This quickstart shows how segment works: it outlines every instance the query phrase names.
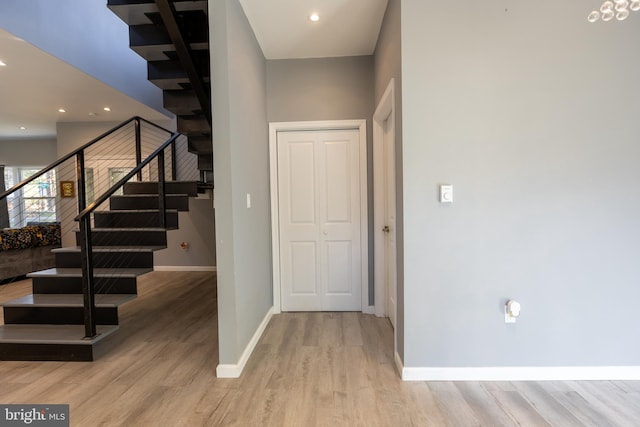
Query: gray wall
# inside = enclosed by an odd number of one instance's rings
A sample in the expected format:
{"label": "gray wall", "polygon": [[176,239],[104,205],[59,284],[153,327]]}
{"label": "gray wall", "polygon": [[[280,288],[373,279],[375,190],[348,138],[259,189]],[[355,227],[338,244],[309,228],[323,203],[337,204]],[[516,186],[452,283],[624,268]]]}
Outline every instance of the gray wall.
{"label": "gray wall", "polygon": [[[268,158],[268,131],[266,109],[266,62],[238,0],[209,1],[209,13],[212,48],[212,90],[214,130],[213,134],[216,213],[216,235],[211,234],[210,239],[216,239],[218,280],[219,340],[219,363],[235,365],[272,304],[270,213]],[[252,195],[252,208],[246,208],[246,193]]]}
{"label": "gray wall", "polygon": [[[586,16],[592,7],[580,2],[520,2],[488,1],[441,2],[420,0],[402,0],[402,60],[403,116],[405,367],[640,365],[640,344],[637,338],[637,303],[640,299],[640,189],[638,112],[640,108],[640,57],[637,45],[640,35],[637,13],[624,22],[588,24]],[[509,297],[522,303],[522,314],[516,324],[504,324],[502,306]],[[454,204],[438,204],[438,184],[454,184]]]}
{"label": "gray wall", "polygon": [[46,166],[53,162],[57,159],[56,150],[56,139],[39,139],[37,140],[0,140],[0,164],[11,166]]}
{"label": "gray wall", "polygon": [[[374,109],[373,83],[373,56],[358,56],[354,57],[272,60],[267,61],[267,113],[269,122],[367,119],[367,130],[368,182],[372,183],[372,117]],[[369,237],[369,302],[373,306],[373,238]],[[373,234],[373,202],[372,185],[368,185],[369,193],[369,236]]]}
{"label": "gray wall", "polygon": [[373,110],[373,56],[359,56],[357,57],[271,60],[267,61],[267,112],[269,121],[341,120],[346,119],[368,119],[368,134]]}
{"label": "gray wall", "polygon": [[396,180],[396,206],[397,288],[396,326],[397,348],[400,359],[404,359],[404,292],[403,207],[402,158],[402,86],[401,63],[401,11],[400,0],[389,0],[374,54],[374,73],[375,101],[374,106],[378,105],[391,79],[395,79],[394,89],[395,103],[395,158]]}
{"label": "gray wall", "polygon": [[154,109],[166,113],[162,105],[162,91],[147,80],[147,68],[145,60],[129,49],[128,26],[106,7],[106,1],[68,0],[57,1],[43,0],[29,0],[27,8],[23,0],[1,0],[0,5],[0,26],[10,32],[43,50]]}
{"label": "gray wall", "polygon": [[[154,263],[156,267],[165,266],[185,266],[190,267],[195,266],[208,267],[215,266],[216,255],[215,250],[215,239],[211,239],[211,235],[215,233],[215,212],[212,199],[197,199],[191,198],[189,202],[189,212],[179,212],[179,229],[168,231],[167,236],[167,249],[154,252]],[[179,246],[183,242],[189,243],[186,251]]]}

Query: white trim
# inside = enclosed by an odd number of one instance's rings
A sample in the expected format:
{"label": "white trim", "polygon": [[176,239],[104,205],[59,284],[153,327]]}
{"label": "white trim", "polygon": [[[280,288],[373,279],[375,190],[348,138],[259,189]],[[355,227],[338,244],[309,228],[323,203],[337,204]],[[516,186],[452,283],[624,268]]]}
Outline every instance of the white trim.
{"label": "white trim", "polygon": [[168,271],[189,272],[217,272],[216,266],[154,266],[154,271]]}
{"label": "white trim", "polygon": [[283,131],[324,130],[336,130],[355,129],[359,131],[360,160],[361,206],[361,271],[362,289],[361,302],[362,312],[366,313],[369,308],[368,275],[368,222],[367,159],[366,120],[335,120],[331,121],[271,122],[269,126],[270,187],[272,238],[272,274],[274,309],[276,314],[281,312],[281,293],[280,250],[278,237],[280,234],[278,220],[279,216],[278,201],[277,160],[277,133]]}
{"label": "white trim", "polygon": [[[640,380],[640,366],[593,366],[575,367],[571,366],[565,367],[484,367],[466,368],[462,367],[442,368],[433,368],[421,367],[413,368],[403,367],[400,361],[401,376],[403,381],[580,381],[613,380]],[[396,353],[396,364],[398,365],[399,359]]]}
{"label": "white trim", "polygon": [[272,305],[267,312],[261,323],[258,327],[253,336],[245,348],[237,364],[219,364],[216,368],[216,376],[219,378],[239,378],[251,355],[263,333],[270,321],[274,313],[274,308]]}
{"label": "white trim", "polygon": [[367,305],[367,306],[363,308],[362,312],[363,314],[367,314],[374,315],[375,313],[375,306]]}
{"label": "white trim", "polygon": [[398,373],[403,380],[404,380],[403,374],[404,370],[402,359],[397,351],[395,351],[394,354],[395,355],[394,359],[396,368]]}
{"label": "white trim", "polygon": [[[392,77],[377,107],[373,117],[373,165],[374,223],[374,299],[376,316],[381,317],[385,316],[386,297],[384,276],[385,266],[385,250],[383,229],[385,220],[384,179],[384,163],[385,159],[384,152],[384,132],[383,123],[394,114],[395,106],[395,80]],[[393,132],[395,132],[395,124],[393,119],[392,122],[394,126]],[[396,297],[396,305],[399,303]]]}

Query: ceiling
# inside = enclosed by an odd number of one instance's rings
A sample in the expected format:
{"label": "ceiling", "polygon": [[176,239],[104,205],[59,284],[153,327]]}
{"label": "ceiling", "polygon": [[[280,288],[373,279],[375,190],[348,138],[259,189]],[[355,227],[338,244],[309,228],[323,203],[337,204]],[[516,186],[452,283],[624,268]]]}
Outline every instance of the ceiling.
{"label": "ceiling", "polygon": [[[137,115],[153,120],[167,120],[167,117],[90,76],[5,31],[0,28],[0,58],[7,66],[0,66],[0,140],[54,138],[56,134],[56,122],[113,121],[120,122]],[[64,108],[67,113],[59,113],[59,108]],[[104,111],[104,107],[112,108],[110,112]]]}
{"label": "ceiling", "polygon": [[[0,66],[0,140],[56,138],[56,122],[121,121],[137,115],[153,120],[167,120],[166,116],[69,65],[0,28],[0,60],[7,66]],[[369,55],[373,53],[388,0],[239,0],[267,59],[336,57],[347,56]],[[318,13],[320,20],[312,23],[308,18],[311,13]],[[103,107],[109,107],[111,112],[104,111]],[[63,107],[66,113],[58,112]]]}
{"label": "ceiling", "polygon": [[[264,54],[267,59],[310,58],[371,55],[374,51],[387,3],[386,0],[239,0],[252,27]],[[308,18],[313,13],[317,13],[321,19],[317,22],[311,22]]]}

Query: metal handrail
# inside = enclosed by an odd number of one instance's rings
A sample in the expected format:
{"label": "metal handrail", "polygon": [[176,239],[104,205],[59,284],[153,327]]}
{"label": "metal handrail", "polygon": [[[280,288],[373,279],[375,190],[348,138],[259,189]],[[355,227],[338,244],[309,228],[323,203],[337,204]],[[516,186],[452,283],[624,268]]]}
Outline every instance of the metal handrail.
{"label": "metal handrail", "polygon": [[80,212],[74,219],[74,221],[79,221],[84,217],[93,212],[96,208],[107,200],[121,187],[132,178],[147,165],[165,149],[171,144],[173,144],[177,138],[182,134],[179,133],[172,133],[172,136],[145,159],[134,168],[126,175],[92,203]]}
{"label": "metal handrail", "polygon": [[82,152],[96,143],[134,121],[142,121],[168,133],[169,135],[174,133],[158,125],[138,116],[134,116],[126,121],[114,127],[80,147],[69,153],[63,157],[57,160],[33,175],[0,194],[0,200],[5,198],[9,195],[22,188],[46,173],[73,157],[78,155],[79,152]]}

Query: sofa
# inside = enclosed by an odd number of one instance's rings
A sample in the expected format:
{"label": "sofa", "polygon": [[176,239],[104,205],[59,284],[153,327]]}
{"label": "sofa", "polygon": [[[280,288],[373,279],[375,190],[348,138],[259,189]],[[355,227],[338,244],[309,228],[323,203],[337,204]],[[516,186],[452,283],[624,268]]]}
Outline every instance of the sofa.
{"label": "sofa", "polygon": [[55,256],[50,250],[61,246],[61,231],[59,223],[29,223],[26,227],[16,228],[0,229],[0,281],[22,276],[31,272],[55,267]]}

